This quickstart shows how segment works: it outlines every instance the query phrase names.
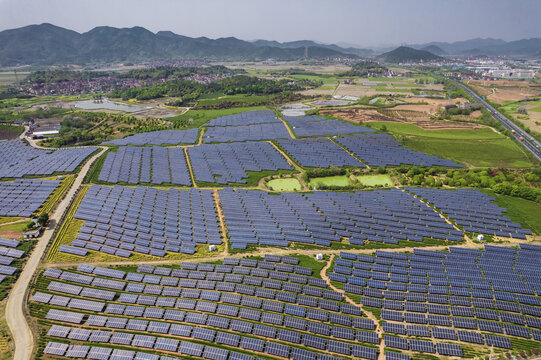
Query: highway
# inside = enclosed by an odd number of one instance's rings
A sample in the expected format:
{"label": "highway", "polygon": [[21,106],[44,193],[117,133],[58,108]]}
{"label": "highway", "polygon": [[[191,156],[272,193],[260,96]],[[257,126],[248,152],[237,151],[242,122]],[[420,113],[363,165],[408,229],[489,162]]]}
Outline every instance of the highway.
{"label": "highway", "polygon": [[512,135],[527,148],[537,159],[541,160],[541,143],[528,133],[510,120],[501,113],[478,95],[475,92],[465,85],[456,81],[452,81],[457,85],[466,91],[467,94],[471,96],[474,100],[488,111],[494,119],[500,122],[505,128],[511,132],[514,130],[516,132]]}

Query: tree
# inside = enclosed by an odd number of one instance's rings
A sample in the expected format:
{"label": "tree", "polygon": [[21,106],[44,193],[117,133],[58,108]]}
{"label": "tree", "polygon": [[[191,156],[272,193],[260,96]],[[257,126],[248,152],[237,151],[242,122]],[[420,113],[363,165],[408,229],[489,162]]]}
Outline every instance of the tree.
{"label": "tree", "polygon": [[47,213],[43,213],[38,217],[37,222],[37,223],[43,227],[45,227],[47,224],[49,220],[49,217]]}

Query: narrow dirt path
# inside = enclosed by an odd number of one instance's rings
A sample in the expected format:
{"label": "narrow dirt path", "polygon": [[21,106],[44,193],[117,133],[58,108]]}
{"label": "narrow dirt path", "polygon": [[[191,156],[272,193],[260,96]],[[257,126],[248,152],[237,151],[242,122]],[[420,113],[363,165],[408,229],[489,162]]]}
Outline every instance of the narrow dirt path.
{"label": "narrow dirt path", "polygon": [[190,175],[192,182],[192,186],[195,188],[199,187],[197,186],[193,172],[193,171],[190,158],[189,159],[187,148],[185,148],[183,149],[187,165]]}
{"label": "narrow dirt path", "polygon": [[[361,310],[369,319],[373,321],[376,326],[376,332],[381,339],[383,332],[377,318],[370,312],[363,309],[361,305],[356,303],[350,298],[346,294],[344,290],[335,287],[331,282],[326,273],[333,261],[335,256],[336,255],[332,254],[326,266],[321,270],[320,275],[322,279],[326,281],[329,287],[334,291],[338,292],[342,294],[344,299],[350,304],[355,306],[361,308]],[[384,360],[384,342],[380,340],[379,349],[379,359]]]}
{"label": "narrow dirt path", "polygon": [[332,139],[332,137],[329,137],[329,140],[341,148],[351,156],[355,159],[362,163],[366,166],[367,169],[370,169],[370,166],[362,161],[361,159],[354,154],[348,149]]}
{"label": "narrow dirt path", "polygon": [[225,256],[229,255],[229,248],[228,239],[226,235],[227,231],[226,230],[225,220],[224,218],[222,209],[220,205],[218,192],[217,188],[212,190],[213,194],[213,198],[215,203],[215,207],[217,211],[217,214],[220,228],[224,242],[225,247],[223,253]]}
{"label": "narrow dirt path", "polygon": [[300,174],[296,174],[294,175],[300,183],[303,191],[308,191],[309,189],[307,185],[302,178],[302,174],[304,173],[304,170],[291,159],[284,151],[271,141],[267,141],[286,159],[286,160],[294,169],[300,172]]}
{"label": "narrow dirt path", "polygon": [[28,221],[31,219],[27,218],[24,218],[26,219],[22,219],[10,222],[2,223],[1,222],[0,226],[10,225],[19,223]]}
{"label": "narrow dirt path", "polygon": [[283,123],[289,134],[292,139],[295,139],[296,137],[294,133],[290,127],[287,123],[286,121],[279,117],[277,118]]}
{"label": "narrow dirt path", "polygon": [[[438,211],[433,207],[428,204],[425,200],[418,196],[414,194],[411,194],[418,200],[435,211],[440,217],[441,218],[445,220],[448,224],[452,225],[455,230],[462,231],[445,216],[440,212]],[[465,242],[459,244],[464,245],[470,247],[474,244],[471,238],[468,236],[463,232],[463,235],[465,239]],[[403,191],[405,192],[404,188]]]}
{"label": "narrow dirt path", "polygon": [[102,146],[100,151],[89,159],[83,166],[77,177],[66,195],[57,207],[50,217],[51,225],[46,229],[33,250],[20,275],[10,292],[6,306],[6,320],[12,335],[15,346],[14,360],[30,360],[33,351],[34,343],[33,334],[25,316],[26,304],[26,294],[29,285],[49,242],[52,238],[56,226],[60,226],[59,222],[67,210],[82,182],[94,162],[107,150]]}

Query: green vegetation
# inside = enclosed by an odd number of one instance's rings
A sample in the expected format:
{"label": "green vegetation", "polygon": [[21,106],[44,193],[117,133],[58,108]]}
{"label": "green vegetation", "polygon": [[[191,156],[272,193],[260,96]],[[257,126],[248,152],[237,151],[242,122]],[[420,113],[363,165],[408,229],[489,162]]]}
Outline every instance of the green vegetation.
{"label": "green vegetation", "polygon": [[53,193],[49,197],[44,204],[40,207],[39,212],[41,214],[49,214],[65,195],[75,180],[75,176],[71,175],[67,175],[62,181],[59,187],[55,189]]}
{"label": "green vegetation", "polygon": [[9,223],[19,221],[24,219],[26,218],[20,217],[0,217],[0,225],[7,223]]}
{"label": "green vegetation", "polygon": [[391,63],[401,63],[422,62],[443,60],[443,58],[439,56],[435,55],[430,52],[423,50],[419,50],[404,46],[401,46],[393,50],[378,56],[386,62]]}
{"label": "green vegetation", "polygon": [[507,211],[506,215],[514,222],[521,224],[524,228],[528,228],[537,234],[541,234],[541,222],[538,220],[541,219],[541,205],[532,201],[510,196],[496,194],[486,191],[491,195],[495,197],[495,202],[501,207],[506,209]]}
{"label": "green vegetation", "polygon": [[381,174],[377,175],[366,175],[358,176],[356,177],[358,181],[362,184],[366,186],[390,186],[394,184],[394,183],[390,176],[385,174]]}
{"label": "green vegetation", "polygon": [[448,140],[419,137],[404,140],[403,145],[414,150],[423,152],[429,155],[433,155],[453,160],[460,163],[478,167],[529,167],[533,166],[525,154],[516,143],[509,139],[473,141],[474,140]]}
{"label": "green vegetation", "polygon": [[347,77],[349,76],[362,77],[366,77],[385,74],[389,70],[385,66],[381,65],[376,62],[370,61],[362,61],[364,62],[359,62],[352,65],[351,70],[346,72],[340,75]]}
{"label": "green vegetation", "polygon": [[532,163],[528,157],[514,141],[488,128],[484,128],[472,130],[425,130],[415,125],[406,123],[385,123],[375,122],[370,124],[374,129],[385,125],[387,131],[393,134],[408,148],[428,154],[450,159],[460,163],[478,167],[531,167]]}
{"label": "green vegetation", "polygon": [[266,184],[269,189],[276,191],[296,191],[301,189],[301,185],[299,181],[295,178],[281,178],[279,179],[273,179],[267,182]]}
{"label": "green vegetation", "polygon": [[21,237],[24,230],[25,231],[29,226],[34,224],[33,221],[25,221],[23,222],[19,222],[0,226],[0,234],[3,232],[9,232],[20,233]]}
{"label": "green vegetation", "polygon": [[211,98],[207,98],[198,100],[197,105],[193,108],[196,110],[228,109],[229,108],[255,106],[268,106],[279,105],[285,103],[299,101],[305,99],[306,97],[298,93],[290,92],[283,94],[261,95],[247,95],[243,94],[219,96]]}
{"label": "green vegetation", "polygon": [[295,83],[285,79],[276,81],[257,78],[244,75],[239,75],[208,84],[203,84],[193,81],[181,79],[168,81],[144,87],[116,90],[111,93],[112,97],[122,98],[124,100],[134,99],[143,100],[165,97],[173,97],[180,98],[182,103],[188,103],[197,99],[204,94],[209,94],[220,92],[226,95],[245,94],[259,95],[278,94],[285,94],[292,91],[302,90],[304,85],[315,85],[308,81]]}
{"label": "green vegetation", "polygon": [[347,175],[336,175],[338,176],[319,177],[315,178],[311,178],[309,184],[308,184],[310,188],[314,188],[316,185],[318,189],[330,187],[344,187],[353,184]]}

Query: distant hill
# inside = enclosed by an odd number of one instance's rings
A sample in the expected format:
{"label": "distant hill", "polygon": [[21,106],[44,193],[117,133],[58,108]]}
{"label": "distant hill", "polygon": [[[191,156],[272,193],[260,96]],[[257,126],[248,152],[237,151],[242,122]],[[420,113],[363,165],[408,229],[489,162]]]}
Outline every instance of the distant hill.
{"label": "distant hill", "polygon": [[419,50],[429,51],[427,52],[429,52],[436,55],[445,55],[447,54],[444,50],[439,47],[435,45],[429,45]]}
{"label": "distant hill", "polygon": [[370,56],[374,54],[373,50],[353,47],[343,47],[333,44],[323,44],[319,43],[309,40],[303,40],[288,42],[281,43],[276,41],[260,40],[256,40],[251,43],[257,46],[267,46],[283,48],[315,47],[325,48],[347,54],[351,54],[359,56]]}
{"label": "distant hill", "polygon": [[[499,39],[487,38],[485,39],[479,38],[450,43],[442,42],[432,42],[425,44],[421,44],[411,45],[412,48],[431,51],[426,48],[434,46],[439,48],[449,55],[478,55],[482,54],[487,55],[516,55],[537,56],[541,55],[541,38],[523,39],[509,42]],[[440,56],[437,52],[430,51]]]}
{"label": "distant hill", "polygon": [[261,46],[232,37],[211,39],[205,37],[193,38],[172,33],[168,31],[162,31],[155,34],[142,27],[120,28],[101,26],[82,34],[49,24],[40,24],[0,32],[0,66],[27,64],[47,65],[60,64],[80,64],[147,61],[155,60],[202,59],[239,60],[296,60],[304,58],[306,46],[308,49],[308,58],[353,57],[357,55],[343,52],[337,47],[321,46],[313,42],[307,43],[301,42],[296,46],[274,46],[273,42]]}
{"label": "distant hill", "polygon": [[417,50],[409,47],[401,46],[391,51],[381,54],[379,58],[388,63],[402,63],[421,62],[435,61],[443,59],[443,58],[432,53],[424,50]]}

